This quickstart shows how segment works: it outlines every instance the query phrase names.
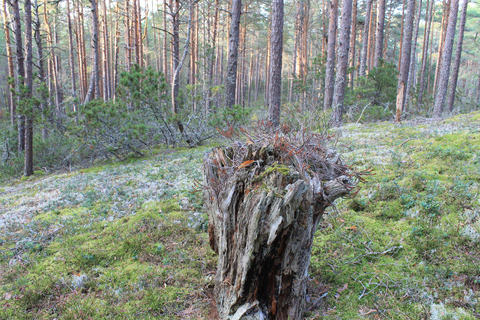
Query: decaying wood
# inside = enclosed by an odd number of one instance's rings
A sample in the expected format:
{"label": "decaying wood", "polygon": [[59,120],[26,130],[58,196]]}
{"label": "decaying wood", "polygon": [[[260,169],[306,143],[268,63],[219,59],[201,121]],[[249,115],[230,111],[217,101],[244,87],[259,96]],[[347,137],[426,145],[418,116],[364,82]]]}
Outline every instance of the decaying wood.
{"label": "decaying wood", "polygon": [[271,139],[250,140],[246,146],[235,141],[231,147],[216,148],[204,157],[204,204],[209,216],[209,231],[211,248],[219,255],[215,283],[215,296],[220,319],[302,319],[305,308],[305,298],[309,263],[313,236],[325,210],[337,198],[347,195],[353,189],[354,179],[346,173],[347,169],[334,152],[303,138],[293,138],[297,141],[302,140],[304,144],[296,145],[289,139],[277,136]]}

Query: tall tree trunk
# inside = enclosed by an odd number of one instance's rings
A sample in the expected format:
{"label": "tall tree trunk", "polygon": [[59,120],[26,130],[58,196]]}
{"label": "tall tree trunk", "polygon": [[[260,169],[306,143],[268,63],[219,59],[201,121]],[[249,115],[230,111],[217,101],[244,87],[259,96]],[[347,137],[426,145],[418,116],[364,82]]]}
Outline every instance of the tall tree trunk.
{"label": "tall tree trunk", "polygon": [[362,44],[360,56],[359,77],[365,77],[366,75],[367,56],[368,48],[367,50],[368,45],[369,33],[370,19],[372,3],[373,0],[367,0],[365,17],[364,28],[362,36]]}
{"label": "tall tree trunk", "polygon": [[[19,4],[19,0],[13,0],[12,4],[13,8],[15,36],[17,66],[18,84],[19,89],[25,82],[25,68],[24,64],[25,60],[23,51],[22,38],[21,22]],[[18,117],[18,151],[20,152],[25,150],[25,117],[21,113]],[[21,98],[19,94],[16,102],[19,102]]]}
{"label": "tall tree trunk", "polygon": [[[174,115],[177,115],[179,110],[178,98],[179,90],[181,69],[182,69],[185,59],[188,53],[192,26],[193,22],[189,19],[188,23],[187,32],[183,53],[180,59],[179,44],[179,39],[180,7],[180,3],[178,0],[174,0],[169,4],[172,11],[172,38],[173,42],[172,47],[176,48],[172,54],[172,57],[177,59],[173,61],[175,68],[172,69],[172,86],[173,88],[171,96],[172,102],[172,111]],[[177,126],[181,134],[184,135],[184,127],[181,121],[177,119]],[[193,1],[189,1],[189,17],[191,17],[190,13],[193,11]],[[190,144],[190,138],[186,137],[186,142]]]}
{"label": "tall tree trunk", "polygon": [[451,113],[453,110],[453,108],[455,97],[458,75],[460,67],[461,57],[466,20],[468,0],[463,0],[462,7],[461,15],[461,19],[459,29],[458,39],[455,57],[454,67],[452,72],[452,76],[451,83],[449,89],[449,95],[447,104],[448,110]]}
{"label": "tall tree trunk", "polygon": [[[52,48],[52,54],[54,66],[54,78],[56,106],[57,113],[60,114],[64,112],[63,103],[63,93],[61,77],[62,77],[61,66],[61,59],[60,55],[56,55],[54,50]],[[58,11],[58,7],[55,11],[54,30],[54,47],[57,48],[59,43],[58,36],[57,25]]]}
{"label": "tall tree trunk", "polygon": [[303,35],[302,31],[303,25],[302,21],[304,14],[304,6],[302,0],[297,0],[296,3],[295,27],[294,43],[292,67],[292,79],[290,87],[288,102],[289,100],[290,104],[293,100],[293,93],[297,77],[297,66],[299,58],[298,59],[300,48],[299,50],[302,35]]}
{"label": "tall tree trunk", "polygon": [[375,34],[376,19],[377,3],[375,0],[372,5],[373,5],[370,18],[370,25],[369,30],[370,28],[369,37],[369,43],[367,53],[367,69],[369,73],[373,66],[375,47],[375,40],[376,32]]}
{"label": "tall tree trunk", "polygon": [[[31,10],[32,8],[31,0],[25,0],[24,4],[25,10],[25,38],[26,60],[26,66],[25,83],[26,91],[25,98],[29,100],[32,96],[33,88],[33,50],[32,27],[32,14]],[[33,110],[34,106],[29,103],[25,107],[24,114],[26,118],[25,135],[25,146],[24,169],[24,176],[31,176],[33,173]]]}
{"label": "tall tree trunk", "polygon": [[89,0],[91,4],[92,16],[92,31],[93,53],[94,62],[93,65],[93,69],[90,86],[86,99],[86,102],[90,101],[94,98],[96,99],[100,98],[100,55],[99,42],[98,19],[98,8],[96,0]]}
{"label": "tall tree trunk", "polygon": [[192,35],[190,41],[191,41],[190,46],[191,50],[190,55],[190,59],[189,66],[190,64],[189,72],[190,70],[189,79],[189,83],[192,87],[193,105],[193,112],[199,111],[197,109],[197,105],[195,97],[196,97],[196,72],[197,58],[196,54],[197,44],[197,32],[196,23],[197,17],[196,13],[197,7],[194,3],[193,8],[190,14],[190,19],[192,22],[192,29],[191,31]]}
{"label": "tall tree trunk", "polygon": [[270,42],[271,50],[269,79],[270,77],[269,86],[269,99],[268,120],[276,127],[278,127],[280,123],[280,111],[282,98],[281,93],[282,62],[283,44],[283,29],[284,7],[283,0],[272,0],[272,14],[271,33]]}
{"label": "tall tree trunk", "polygon": [[226,95],[225,107],[230,108],[235,104],[236,80],[237,76],[238,54],[238,50],[240,38],[240,30],[241,4],[241,0],[232,0],[231,13],[231,21],[229,37],[229,46],[227,68],[226,87],[225,91]]}
{"label": "tall tree trunk", "polygon": [[[419,88],[417,105],[419,106],[422,104],[425,87],[425,75],[427,63],[427,55],[429,46],[429,42],[430,30],[433,18],[433,12],[434,0],[427,0],[427,4],[426,21],[427,21],[424,34],[422,53],[422,57],[421,68],[419,77],[419,81],[418,88]],[[430,1],[430,6],[429,4]]]}
{"label": "tall tree trunk", "polygon": [[[39,79],[41,84],[45,85],[47,80],[46,78],[44,62],[43,47],[42,39],[40,30],[41,26],[39,11],[39,6],[36,0],[34,5],[36,21],[35,24],[35,31],[34,35],[37,48],[37,52],[39,73]],[[48,139],[48,132],[46,120],[46,117],[48,105],[47,104],[48,97],[45,90],[41,90],[40,107],[42,111],[43,128],[42,129],[42,137],[44,141]]]}
{"label": "tall tree trunk", "polygon": [[164,68],[163,72],[165,77],[165,79],[170,79],[169,75],[168,62],[167,64],[168,58],[167,53],[168,47],[167,43],[168,45],[167,37],[168,39],[167,24],[167,9],[168,7],[167,0],[164,0],[163,11],[163,27],[164,31],[163,42],[163,62]]}
{"label": "tall tree trunk", "polygon": [[335,82],[335,86],[332,105],[333,110],[332,115],[332,122],[337,126],[341,125],[344,112],[344,106],[343,108],[345,91],[347,80],[348,58],[351,23],[352,7],[352,0],[342,0],[342,7],[341,30],[339,40],[337,70]]}
{"label": "tall tree trunk", "polygon": [[179,38],[180,10],[180,4],[179,0],[170,0],[169,6],[170,6],[171,27],[172,33],[171,45],[172,71],[172,83],[171,81],[172,95],[171,99],[172,101],[172,110],[173,114],[177,114],[179,110],[178,102],[178,98],[180,81],[179,74],[176,73],[180,62],[180,53]]}
{"label": "tall tree trunk", "polygon": [[416,19],[414,35],[412,43],[413,48],[411,50],[411,54],[408,78],[405,95],[405,108],[408,107],[412,92],[411,93],[415,80],[414,78],[416,73],[416,51],[419,28],[421,16],[422,0],[419,0],[418,6],[418,10]]}
{"label": "tall tree trunk", "polygon": [[130,71],[131,66],[132,62],[132,50],[131,43],[132,39],[131,35],[130,18],[130,4],[129,0],[125,0],[124,6],[125,16],[125,29],[124,33],[125,39],[125,63],[126,67],[125,67],[127,72]]}
{"label": "tall tree trunk", "polygon": [[444,45],[440,72],[439,73],[439,78],[437,90],[435,94],[435,99],[433,115],[435,118],[439,118],[442,114],[446,96],[448,84],[453,46],[454,41],[457,18],[458,8],[459,4],[459,0],[450,0],[450,10]]}
{"label": "tall tree trunk", "polygon": [[136,12],[137,16],[136,18],[137,24],[136,34],[137,42],[138,58],[138,62],[139,66],[143,68],[144,64],[143,44],[142,27],[141,8],[140,4],[140,0],[133,0],[134,2],[137,1],[137,5],[136,3],[137,8]]}
{"label": "tall tree trunk", "polygon": [[384,34],[385,20],[386,4],[386,0],[379,0],[377,16],[377,22],[376,39],[375,50],[374,63],[374,67],[379,67],[380,60],[383,59],[383,54]]}
{"label": "tall tree trunk", "polygon": [[[338,0],[330,0],[330,14],[329,19],[328,38],[327,59],[326,63],[325,80],[324,107],[325,111],[331,108],[333,99],[334,87],[335,72],[336,40],[337,25],[338,5]],[[370,2],[373,0],[369,0]]]}
{"label": "tall tree trunk", "polygon": [[403,44],[404,34],[405,10],[405,6],[406,0],[403,0],[402,9],[401,27],[400,44],[399,54],[398,63],[398,71],[400,74],[400,70],[402,62]]}
{"label": "tall tree trunk", "polygon": [[118,83],[118,75],[119,53],[120,32],[119,27],[119,7],[118,3],[117,3],[115,11],[115,17],[116,15],[115,24],[115,33],[114,54],[114,61],[112,85],[112,94],[114,100],[116,97],[116,90]]}
{"label": "tall tree trunk", "polygon": [[357,18],[357,0],[353,0],[352,24],[351,27],[350,48],[349,50],[350,54],[350,66],[351,70],[350,77],[350,85],[353,90],[354,86],[355,66],[355,64],[356,44]]}
{"label": "tall tree trunk", "polygon": [[110,76],[111,72],[110,68],[111,64],[110,57],[110,49],[109,34],[107,16],[106,0],[102,0],[103,22],[104,20],[103,27],[103,33],[102,31],[103,40],[103,84],[104,100],[107,101],[111,98],[112,94],[111,93],[111,81]]}
{"label": "tall tree trunk", "polygon": [[400,71],[398,79],[397,90],[396,113],[396,122],[400,122],[404,106],[405,100],[405,93],[408,80],[409,69],[410,65],[411,51],[414,16],[415,8],[415,0],[408,0],[407,14],[406,19],[404,23],[404,28],[402,43],[402,51],[401,56]]}
{"label": "tall tree trunk", "polygon": [[12,127],[16,126],[15,125],[16,117],[16,102],[14,98],[14,94],[13,93],[15,89],[15,77],[12,48],[10,36],[10,21],[8,13],[7,0],[3,0],[3,11],[4,25],[6,48],[8,68],[8,75],[10,79],[9,84],[9,93],[8,91],[10,117]]}
{"label": "tall tree trunk", "polygon": [[437,62],[435,75],[433,87],[433,92],[435,96],[436,94],[439,79],[440,71],[442,67],[442,62],[443,52],[445,45],[445,40],[447,33],[447,28],[449,19],[451,0],[444,0],[443,5],[443,11],[441,29],[441,33],[439,46],[437,58]]}
{"label": "tall tree trunk", "polygon": [[[70,4],[69,0],[67,0],[67,22],[68,26],[69,44],[69,61],[71,74],[72,88],[72,95],[74,99],[75,99],[77,95],[76,82],[75,61],[74,60],[74,49],[73,36],[71,18],[70,8]],[[77,106],[75,101],[73,104],[73,111],[77,113]]]}
{"label": "tall tree trunk", "polygon": [[215,85],[214,80],[214,65],[216,61],[217,32],[218,27],[219,7],[219,0],[215,0],[215,7],[214,11],[212,37],[211,50],[211,54],[209,55],[208,84],[209,87],[207,92],[208,96],[207,95],[208,107],[208,113],[212,107],[213,103],[212,94],[212,87]]}

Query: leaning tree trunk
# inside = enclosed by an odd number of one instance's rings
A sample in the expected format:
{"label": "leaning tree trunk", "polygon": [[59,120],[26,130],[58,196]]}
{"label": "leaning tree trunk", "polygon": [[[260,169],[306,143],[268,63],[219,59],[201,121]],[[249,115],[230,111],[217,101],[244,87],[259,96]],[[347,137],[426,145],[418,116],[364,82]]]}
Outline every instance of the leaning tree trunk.
{"label": "leaning tree trunk", "polygon": [[305,297],[313,236],[326,208],[337,198],[348,194],[353,186],[352,180],[345,174],[346,170],[335,153],[321,147],[320,139],[302,144],[296,143],[294,138],[278,133],[254,142],[251,138],[246,146],[236,141],[232,147],[214,149],[204,157],[204,190],[205,208],[209,216],[209,235],[211,248],[218,254],[218,260],[214,292],[220,319],[240,319],[248,313],[248,319],[302,319],[306,303]]}

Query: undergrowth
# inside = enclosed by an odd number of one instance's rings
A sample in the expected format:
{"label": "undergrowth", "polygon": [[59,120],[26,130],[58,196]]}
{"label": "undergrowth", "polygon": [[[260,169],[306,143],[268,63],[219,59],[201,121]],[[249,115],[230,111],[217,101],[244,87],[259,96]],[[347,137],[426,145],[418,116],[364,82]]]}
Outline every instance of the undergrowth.
{"label": "undergrowth", "polygon": [[[0,319],[214,319],[214,306],[211,295],[216,259],[209,247],[201,196],[195,189],[195,180],[201,181],[202,158],[206,148],[173,151],[159,150],[152,157],[85,169],[67,174],[43,175],[0,187]],[[480,179],[480,148],[479,113],[455,117],[442,123],[347,125],[337,134],[336,145],[346,164],[356,166],[359,170],[372,168],[375,172],[362,187],[356,198],[340,201],[320,225],[313,244],[308,292],[308,319],[475,319],[480,313],[480,249],[480,203],[478,198]]]}

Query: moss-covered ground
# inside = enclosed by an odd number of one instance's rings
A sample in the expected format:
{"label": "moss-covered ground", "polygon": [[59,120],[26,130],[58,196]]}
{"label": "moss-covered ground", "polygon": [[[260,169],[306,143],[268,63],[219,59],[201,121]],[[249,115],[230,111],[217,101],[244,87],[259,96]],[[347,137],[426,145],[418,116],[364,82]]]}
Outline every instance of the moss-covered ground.
{"label": "moss-covered ground", "polygon": [[[194,181],[201,181],[202,158],[207,147],[187,150],[161,150],[153,157],[60,174],[38,174],[33,178],[0,186],[0,319],[214,319],[211,291],[216,259],[209,247],[201,198]],[[313,244],[308,297],[310,319],[474,319],[480,316],[480,113],[474,113],[439,122],[393,124],[347,125],[338,132],[334,143],[346,163],[361,169],[372,169],[373,173],[362,186],[356,198],[339,201],[320,225]]]}

